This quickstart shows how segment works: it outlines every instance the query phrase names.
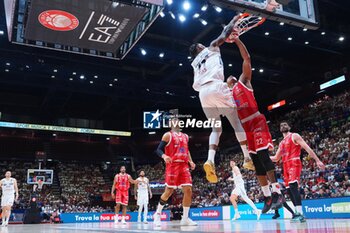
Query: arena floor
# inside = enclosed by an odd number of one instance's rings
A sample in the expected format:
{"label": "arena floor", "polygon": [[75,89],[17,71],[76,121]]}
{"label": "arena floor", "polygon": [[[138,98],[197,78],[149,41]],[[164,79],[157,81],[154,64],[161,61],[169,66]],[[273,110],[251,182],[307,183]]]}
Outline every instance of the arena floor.
{"label": "arena floor", "polygon": [[201,221],[197,227],[180,227],[177,222],[164,222],[162,227],[154,228],[152,224],[144,225],[146,224],[129,223],[125,225],[109,223],[72,224],[50,225],[52,224],[30,225],[12,225],[0,228],[0,233],[78,233],[109,232],[128,232],[133,233],[139,232],[154,232],[163,233],[170,232],[174,233],[179,232],[190,232],[194,233],[201,232],[213,232],[217,233],[226,232],[262,232],[266,233],[279,232],[283,232],[296,233],[300,232],[305,233],[343,233],[350,232],[350,221],[347,219],[310,219],[305,223],[292,223],[288,220],[273,220],[251,221],[253,220],[231,222],[229,221]]}

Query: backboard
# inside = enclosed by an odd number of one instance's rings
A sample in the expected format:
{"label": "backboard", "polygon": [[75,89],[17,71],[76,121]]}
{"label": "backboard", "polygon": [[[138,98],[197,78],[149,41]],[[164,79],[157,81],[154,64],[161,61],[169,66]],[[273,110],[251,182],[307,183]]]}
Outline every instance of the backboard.
{"label": "backboard", "polygon": [[53,181],[53,170],[32,169],[31,169],[28,169],[27,174],[27,183],[30,184],[37,184],[39,180],[43,181],[43,184],[46,184],[51,185]]}
{"label": "backboard", "polygon": [[220,7],[231,9],[242,13],[245,12],[264,17],[271,20],[282,22],[292,25],[309,29],[319,29],[319,20],[317,6],[317,0],[210,0],[211,3]]}

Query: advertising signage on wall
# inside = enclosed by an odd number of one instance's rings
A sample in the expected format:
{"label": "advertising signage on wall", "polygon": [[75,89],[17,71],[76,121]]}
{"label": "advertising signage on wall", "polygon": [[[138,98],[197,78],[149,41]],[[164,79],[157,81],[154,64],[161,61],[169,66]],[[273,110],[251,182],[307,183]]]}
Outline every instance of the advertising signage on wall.
{"label": "advertising signage on wall", "polygon": [[7,128],[27,129],[34,130],[52,131],[59,132],[75,133],[90,134],[102,135],[121,136],[131,136],[131,132],[125,131],[104,130],[98,129],[81,128],[69,127],[60,126],[48,125],[33,124],[21,123],[8,122],[0,121],[0,127]]}

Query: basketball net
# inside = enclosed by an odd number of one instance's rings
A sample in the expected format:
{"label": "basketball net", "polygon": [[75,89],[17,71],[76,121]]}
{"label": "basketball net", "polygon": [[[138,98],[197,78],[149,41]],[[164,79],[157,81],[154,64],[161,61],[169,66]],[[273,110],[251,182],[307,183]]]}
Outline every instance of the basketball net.
{"label": "basketball net", "polygon": [[38,189],[39,191],[43,189],[42,188],[44,184],[45,183],[41,180],[39,180],[38,183]]}
{"label": "basketball net", "polygon": [[41,191],[44,184],[45,183],[41,180],[40,179],[37,183],[36,181],[36,185],[35,183],[33,187],[33,192],[40,191]]}
{"label": "basketball net", "polygon": [[236,40],[235,39],[254,28],[257,27],[265,22],[266,19],[259,16],[252,15],[248,13],[242,13],[241,15],[240,13],[238,20],[235,22],[232,33],[230,35],[226,40],[227,43],[232,43]]}

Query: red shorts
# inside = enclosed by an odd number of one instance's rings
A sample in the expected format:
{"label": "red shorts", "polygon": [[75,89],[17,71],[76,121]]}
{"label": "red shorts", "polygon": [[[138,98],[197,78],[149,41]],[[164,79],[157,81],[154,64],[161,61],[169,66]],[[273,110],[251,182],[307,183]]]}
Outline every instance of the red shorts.
{"label": "red shorts", "polygon": [[289,187],[289,183],[292,183],[296,181],[299,183],[300,183],[300,177],[302,169],[302,163],[300,159],[298,158],[284,162],[283,163],[283,172],[284,182],[286,187]]}
{"label": "red shorts", "polygon": [[166,164],[166,173],[165,182],[167,187],[172,188],[178,188],[182,186],[192,186],[192,178],[190,172],[188,163],[182,162],[172,162],[174,163]]}
{"label": "red shorts", "polygon": [[265,115],[261,114],[256,117],[242,124],[243,127],[246,133],[248,145],[248,149],[249,153],[251,153],[256,154],[258,151],[266,149],[273,149],[273,144],[271,135],[269,131],[268,124],[267,126]]}
{"label": "red shorts", "polygon": [[129,193],[128,190],[124,191],[117,190],[116,193],[116,203],[119,204],[127,206],[128,204],[129,197]]}

